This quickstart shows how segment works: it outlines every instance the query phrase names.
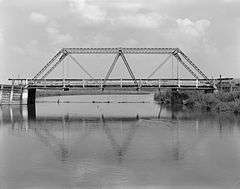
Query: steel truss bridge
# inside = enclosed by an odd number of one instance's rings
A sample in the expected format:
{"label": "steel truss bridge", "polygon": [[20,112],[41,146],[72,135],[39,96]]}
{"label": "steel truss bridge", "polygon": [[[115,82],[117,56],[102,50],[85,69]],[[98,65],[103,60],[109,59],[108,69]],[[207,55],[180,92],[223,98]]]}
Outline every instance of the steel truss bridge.
{"label": "steel truss bridge", "polygon": [[[58,88],[69,89],[69,88],[84,89],[103,90],[107,89],[118,90],[124,89],[125,90],[154,90],[162,88],[192,89],[201,89],[199,90],[213,89],[213,82],[202,72],[198,66],[193,63],[189,57],[178,48],[63,48],[31,79],[10,79],[13,85],[24,86],[28,88],[41,89],[54,89]],[[131,68],[129,62],[127,61],[126,54],[158,54],[160,55],[164,54],[168,56],[149,74],[147,78],[136,78],[134,72]],[[76,54],[85,54],[89,55],[94,54],[100,54],[104,55],[109,54],[116,55],[104,78],[94,78],[74,56]],[[60,78],[52,79],[48,79],[47,76],[54,71],[57,66],[61,64],[66,57],[70,57],[71,60],[78,65],[81,69],[90,78],[74,79]],[[174,78],[170,79],[153,78],[156,72],[165,64],[166,64],[171,57],[175,57],[178,63],[182,65],[192,76],[192,79],[187,78],[187,79]],[[129,79],[124,78],[122,79],[111,79],[110,76],[119,58],[121,58],[131,78]]]}

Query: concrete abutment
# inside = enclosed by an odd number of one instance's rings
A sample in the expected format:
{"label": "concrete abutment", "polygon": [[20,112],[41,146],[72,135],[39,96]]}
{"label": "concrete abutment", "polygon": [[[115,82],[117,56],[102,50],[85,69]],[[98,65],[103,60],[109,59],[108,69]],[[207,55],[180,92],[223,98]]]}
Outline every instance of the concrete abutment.
{"label": "concrete abutment", "polygon": [[8,105],[15,104],[26,105],[35,104],[36,93],[36,89],[34,89],[23,87],[11,85],[0,85],[0,105]]}

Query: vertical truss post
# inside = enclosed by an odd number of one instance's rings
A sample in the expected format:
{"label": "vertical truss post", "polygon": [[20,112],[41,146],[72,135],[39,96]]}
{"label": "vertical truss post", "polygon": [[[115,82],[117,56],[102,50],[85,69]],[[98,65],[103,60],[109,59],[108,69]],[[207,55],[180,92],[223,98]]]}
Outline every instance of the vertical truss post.
{"label": "vertical truss post", "polygon": [[47,82],[45,78],[44,80],[44,88],[48,87],[47,86]]}
{"label": "vertical truss post", "polygon": [[198,88],[199,84],[199,82],[197,78],[196,80],[196,88]]}
{"label": "vertical truss post", "polygon": [[181,85],[181,81],[182,80],[178,79],[178,86],[180,89]]}
{"label": "vertical truss post", "polygon": [[173,78],[174,72],[173,74],[174,70],[173,57],[172,53],[171,55],[171,62],[172,66],[171,64],[172,68],[172,71],[171,69],[172,73],[172,80]]}
{"label": "vertical truss post", "polygon": [[103,80],[101,78],[100,87],[102,91],[103,89]]}
{"label": "vertical truss post", "polygon": [[82,87],[85,88],[85,81],[84,78],[82,82],[84,83],[82,83]]}
{"label": "vertical truss post", "polygon": [[177,74],[176,75],[178,80],[179,78],[179,62],[177,60]]}
{"label": "vertical truss post", "polygon": [[65,88],[65,78],[63,78],[62,85],[63,83],[63,88]]}
{"label": "vertical truss post", "polygon": [[158,83],[158,87],[160,90],[161,84],[161,82],[159,78]]}

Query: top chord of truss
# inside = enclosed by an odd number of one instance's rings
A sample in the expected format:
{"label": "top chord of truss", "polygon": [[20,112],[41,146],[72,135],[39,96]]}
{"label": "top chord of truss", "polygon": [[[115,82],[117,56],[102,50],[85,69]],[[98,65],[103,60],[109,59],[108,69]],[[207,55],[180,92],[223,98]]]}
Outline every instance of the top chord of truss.
{"label": "top chord of truss", "polygon": [[119,52],[121,52],[125,54],[170,54],[175,52],[179,50],[178,48],[123,48],[119,47],[121,48],[64,48],[61,50],[63,53],[70,54],[115,54]]}

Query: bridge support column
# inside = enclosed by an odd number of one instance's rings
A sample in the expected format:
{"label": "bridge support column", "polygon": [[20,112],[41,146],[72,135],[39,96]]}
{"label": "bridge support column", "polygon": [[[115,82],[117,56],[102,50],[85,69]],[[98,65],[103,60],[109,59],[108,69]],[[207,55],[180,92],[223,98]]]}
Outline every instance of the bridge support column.
{"label": "bridge support column", "polygon": [[21,96],[21,100],[20,104],[25,105],[30,105],[35,104],[36,93],[36,89],[30,89],[24,88],[23,87]]}
{"label": "bridge support column", "polygon": [[28,120],[36,120],[36,109],[35,104],[29,104],[27,107],[28,116]]}
{"label": "bridge support column", "polygon": [[28,105],[35,104],[36,94],[36,89],[28,89],[28,96],[27,103]]}

